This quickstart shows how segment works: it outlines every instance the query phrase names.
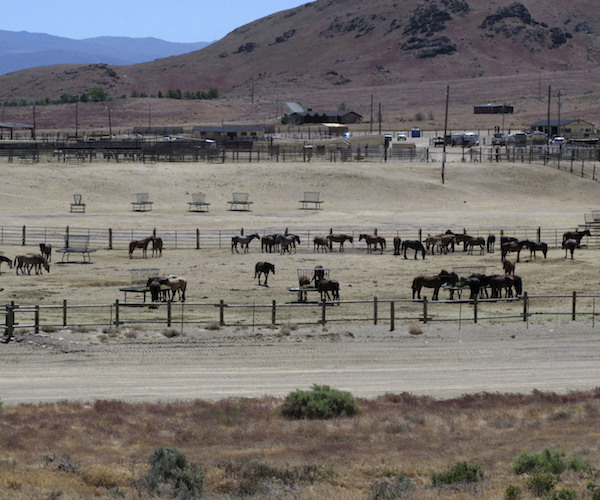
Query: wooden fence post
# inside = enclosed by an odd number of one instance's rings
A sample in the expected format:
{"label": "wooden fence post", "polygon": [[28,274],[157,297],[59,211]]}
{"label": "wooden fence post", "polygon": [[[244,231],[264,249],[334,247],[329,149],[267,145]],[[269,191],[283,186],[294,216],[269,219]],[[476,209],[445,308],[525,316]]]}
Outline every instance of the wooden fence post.
{"label": "wooden fence post", "polygon": [[528,313],[528,293],[525,291],[523,294],[523,320],[524,322],[527,321]]}
{"label": "wooden fence post", "polygon": [[39,314],[40,310],[40,306],[36,305],[34,309],[34,332],[35,334],[39,334],[39,324],[40,316]]}
{"label": "wooden fence post", "polygon": [[65,248],[69,248],[69,226],[67,226],[65,230]]}
{"label": "wooden fence post", "polygon": [[25,246],[26,244],[26,227],[27,226],[23,225],[22,230],[22,246]]}
{"label": "wooden fence post", "polygon": [[112,228],[109,228],[108,231],[109,240],[108,243],[108,249],[111,250],[113,249],[113,237]]}
{"label": "wooden fence post", "polygon": [[392,300],[390,303],[390,331],[394,331],[395,329],[395,302]]}
{"label": "wooden fence post", "polygon": [[575,321],[576,319],[576,296],[577,292],[575,291],[573,291],[572,298],[572,320]]}
{"label": "wooden fence post", "polygon": [[477,324],[478,320],[478,302],[477,297],[475,294],[473,301],[473,309],[474,319],[474,323]]}
{"label": "wooden fence post", "polygon": [[541,242],[541,227],[538,227],[537,230],[537,242]]}
{"label": "wooden fence post", "polygon": [[271,321],[272,325],[276,325],[276,300],[274,300],[273,299],[272,304]]}
{"label": "wooden fence post", "polygon": [[119,299],[116,299],[115,302],[115,328],[118,329],[119,327]]}
{"label": "wooden fence post", "polygon": [[63,308],[62,315],[63,323],[62,321],[63,327],[65,327],[67,326],[67,300],[65,299],[63,299]]}
{"label": "wooden fence post", "polygon": [[224,326],[224,300],[220,300],[219,307],[220,308],[219,313],[219,322],[220,326]]}
{"label": "wooden fence post", "polygon": [[326,299],[323,299],[321,303],[322,308],[321,315],[321,324],[324,325],[326,324]]}
{"label": "wooden fence post", "polygon": [[12,300],[9,305],[6,306],[5,330],[5,336],[7,343],[14,335],[14,312],[15,304]]}
{"label": "wooden fence post", "polygon": [[173,301],[169,300],[167,302],[167,326],[170,327],[171,327],[172,321],[172,302]]}
{"label": "wooden fence post", "polygon": [[423,323],[426,324],[427,322],[427,297],[424,296],[423,299]]}
{"label": "wooden fence post", "polygon": [[374,325],[377,325],[378,323],[378,301],[377,297],[375,297],[373,298],[374,316]]}
{"label": "wooden fence post", "polygon": [[200,249],[200,231],[197,227],[196,232],[196,248],[197,250]]}

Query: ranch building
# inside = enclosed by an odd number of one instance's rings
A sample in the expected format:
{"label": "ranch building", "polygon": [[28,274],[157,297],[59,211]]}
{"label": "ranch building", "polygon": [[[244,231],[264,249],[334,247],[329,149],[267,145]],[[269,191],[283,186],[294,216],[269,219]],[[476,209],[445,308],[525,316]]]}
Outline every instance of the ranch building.
{"label": "ranch building", "polygon": [[295,125],[318,123],[356,124],[362,122],[362,115],[359,114],[353,111],[338,111],[332,112],[330,111],[316,112],[309,108],[307,112],[296,112],[289,115],[289,123]]}
{"label": "ranch building", "polygon": [[585,139],[593,137],[596,135],[596,130],[594,124],[585,121],[580,119],[559,119],[551,119],[550,121],[546,120],[540,120],[530,124],[531,130],[548,134],[548,137],[562,136],[568,139]]}
{"label": "ranch building", "polygon": [[484,105],[474,105],[474,114],[512,114],[514,111],[514,107],[504,104],[493,104],[489,103]]}
{"label": "ranch building", "polygon": [[218,142],[239,141],[243,141],[263,139],[265,135],[274,131],[272,126],[260,125],[225,125],[223,126],[195,126],[192,130],[192,137],[198,139],[204,139],[213,140]]}

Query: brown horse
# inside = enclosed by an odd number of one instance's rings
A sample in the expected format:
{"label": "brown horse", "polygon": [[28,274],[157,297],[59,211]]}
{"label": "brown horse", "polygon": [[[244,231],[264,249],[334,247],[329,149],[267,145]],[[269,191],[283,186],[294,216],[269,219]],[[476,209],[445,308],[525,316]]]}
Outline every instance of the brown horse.
{"label": "brown horse", "polygon": [[154,256],[160,257],[162,256],[163,244],[163,240],[160,238],[156,238],[156,237],[152,239],[152,257],[156,257]]}
{"label": "brown horse", "polygon": [[378,244],[380,247],[380,253],[382,254],[384,249],[386,246],[386,242],[385,238],[376,235],[360,234],[359,241],[364,239],[367,244],[367,253],[371,253],[374,249],[376,252]]}
{"label": "brown horse", "polygon": [[491,298],[501,298],[503,288],[505,291],[505,296],[508,298],[513,296],[512,289],[514,286],[516,297],[522,295],[522,281],[519,275],[510,275],[507,274],[503,275],[494,275],[489,278],[489,284],[491,291]]}
{"label": "brown horse", "polygon": [[270,235],[266,235],[261,238],[261,251],[263,252],[272,253],[278,246],[277,240],[278,234],[272,234]]}
{"label": "brown horse", "polygon": [[565,258],[567,258],[567,253],[570,252],[571,258],[572,260],[573,258],[574,250],[579,247],[579,244],[577,240],[573,239],[569,239],[565,241],[564,241],[562,246],[565,250]]}
{"label": "brown horse", "polygon": [[335,242],[340,244],[339,249],[340,253],[344,251],[344,241],[348,241],[353,244],[353,236],[345,234],[330,234],[326,237],[329,243],[329,248],[331,252],[333,250],[332,243]]}
{"label": "brown horse", "polygon": [[[316,286],[320,293],[321,301],[325,300],[323,299],[338,301],[340,300],[339,293],[339,282],[335,280],[328,280],[322,279],[318,281]],[[332,292],[330,297],[329,292]]]}
{"label": "brown horse", "polygon": [[0,266],[2,262],[7,262],[10,269],[11,268],[12,270],[13,266],[13,262],[12,259],[8,258],[8,257],[0,255]]}
{"label": "brown horse", "polygon": [[258,279],[258,285],[261,285],[261,275],[264,275],[265,279],[263,285],[263,286],[268,287],[267,280],[268,282],[268,276],[270,272],[275,274],[275,266],[268,262],[257,262],[255,266],[255,273],[254,277]]}
{"label": "brown horse", "polygon": [[581,232],[577,230],[575,231],[564,232],[562,240],[562,248],[565,248],[565,242],[568,240],[575,240],[577,244],[577,248],[580,248],[581,241],[584,236],[591,236],[591,232],[587,229]]}
{"label": "brown horse", "polygon": [[508,253],[513,252],[517,252],[517,257],[516,262],[520,262],[520,253],[523,247],[526,245],[527,241],[525,240],[523,241],[507,241],[501,244],[501,261],[505,260]]}
{"label": "brown horse", "polygon": [[515,263],[512,262],[507,260],[503,260],[503,269],[505,272],[505,274],[512,275],[514,275],[515,269]]}
{"label": "brown horse", "polygon": [[418,299],[421,299],[421,289],[424,287],[434,289],[432,300],[438,300],[439,290],[443,284],[448,284],[453,285],[458,281],[458,277],[455,273],[451,273],[443,269],[438,275],[428,276],[421,275],[414,277],[412,285],[412,297],[414,300],[416,294]]}
{"label": "brown horse", "polygon": [[535,242],[526,240],[524,247],[529,248],[530,252],[530,258],[536,258],[536,252],[540,250],[543,254],[544,258],[547,258],[548,244],[544,242]]}
{"label": "brown horse", "polygon": [[401,237],[397,236],[393,238],[394,250],[394,255],[400,255],[401,253],[401,244],[402,242]]}
{"label": "brown horse", "polygon": [[18,275],[20,269],[22,274],[25,274],[26,270],[27,274],[31,274],[31,270],[34,269],[36,274],[42,274],[42,267],[48,272],[50,272],[50,266],[46,260],[42,255],[27,254],[23,255],[16,256],[13,263],[16,268],[16,274]]}
{"label": "brown horse", "polygon": [[51,260],[52,247],[51,244],[47,243],[40,243],[39,246],[42,257],[43,255],[49,263]]}
{"label": "brown horse", "polygon": [[426,251],[424,245],[418,240],[404,240],[401,244],[401,249],[403,253],[404,259],[408,259],[406,253],[409,248],[415,250],[415,260],[419,251],[422,255],[422,259],[425,259]]}
{"label": "brown horse", "polygon": [[494,251],[495,244],[496,240],[496,236],[493,234],[489,234],[486,243],[486,251],[489,253],[493,253]]}
{"label": "brown horse", "polygon": [[468,250],[468,254],[472,255],[475,246],[479,246],[480,248],[480,255],[483,255],[485,252],[485,246],[486,242],[484,238],[482,237],[473,237],[466,241],[466,245]]}
{"label": "brown horse", "polygon": [[322,251],[326,253],[328,250],[328,243],[326,238],[319,236],[315,236],[313,240],[313,252],[315,252],[319,253],[320,249],[322,249]]}
{"label": "brown horse", "polygon": [[243,249],[244,253],[249,253],[249,243],[254,239],[260,239],[259,233],[255,233],[248,236],[236,236],[232,237],[232,243],[231,248],[233,254],[234,248],[236,253],[239,253],[238,248],[238,243]]}
{"label": "brown horse", "polygon": [[150,236],[141,240],[134,240],[130,242],[129,247],[129,257],[131,260],[134,249],[141,248],[143,254],[143,258],[147,258],[147,249],[150,242],[154,240],[154,236]]}

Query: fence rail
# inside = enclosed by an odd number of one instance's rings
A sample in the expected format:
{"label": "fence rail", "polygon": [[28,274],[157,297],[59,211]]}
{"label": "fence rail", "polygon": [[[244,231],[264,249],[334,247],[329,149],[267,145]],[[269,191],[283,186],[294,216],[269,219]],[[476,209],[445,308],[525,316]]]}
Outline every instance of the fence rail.
{"label": "fence rail", "polygon": [[[140,240],[152,233],[161,238],[165,247],[171,249],[217,249],[231,247],[231,237],[240,235],[239,230],[227,229],[200,229],[164,230],[155,228],[151,229],[101,229],[58,227],[0,226],[0,245],[17,246],[37,246],[42,242],[49,243],[56,248],[63,248],[70,236],[87,236],[89,240],[89,248],[104,249],[127,249],[131,240]],[[562,247],[562,234],[575,228],[524,227],[509,229],[489,227],[490,228],[449,228],[457,234],[465,232],[476,237],[487,237],[491,232],[497,236],[497,251],[499,251],[499,240],[501,236],[511,236],[521,240],[544,241],[552,248]],[[448,228],[398,228],[378,230],[378,235],[388,239],[389,243],[398,235],[403,239],[417,239],[422,240],[429,234],[435,234]],[[314,236],[326,236],[329,229],[305,228],[293,231],[300,237],[302,248],[312,251]],[[365,247],[358,238],[361,233],[371,233],[374,229],[336,228],[354,236],[354,243],[347,243],[349,249]],[[584,245],[594,248],[600,248],[600,233],[597,228],[592,228],[592,235],[581,240]],[[245,228],[245,234],[257,233],[262,236],[279,232],[282,228],[267,228],[259,229]]]}
{"label": "fence rail", "polygon": [[0,315],[5,317],[1,328],[5,342],[24,329],[31,330],[35,333],[55,328],[80,327],[104,327],[117,329],[122,326],[140,324],[169,327],[192,325],[208,327],[212,325],[227,326],[280,326],[288,324],[307,325],[324,325],[328,323],[367,323],[389,325],[391,331],[396,330],[396,323],[432,323],[441,322],[464,323],[529,321],[533,318],[542,316],[565,317],[573,321],[589,320],[595,325],[595,319],[600,313],[595,306],[600,294],[577,293],[554,295],[529,295],[525,292],[522,297],[470,300],[388,299],[354,300],[350,301],[301,303],[238,304],[221,301],[200,303],[184,302],[167,302],[150,304],[141,302],[121,302],[117,300],[113,304],[71,305],[66,300],[56,305],[23,305],[12,302],[0,306]]}

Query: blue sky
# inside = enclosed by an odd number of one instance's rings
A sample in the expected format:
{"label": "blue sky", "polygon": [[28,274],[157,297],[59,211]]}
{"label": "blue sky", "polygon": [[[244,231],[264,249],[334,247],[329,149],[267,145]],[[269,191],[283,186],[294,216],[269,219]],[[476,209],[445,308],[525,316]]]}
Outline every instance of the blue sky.
{"label": "blue sky", "polygon": [[88,0],[34,0],[8,1],[3,2],[0,20],[0,30],[42,33],[76,39],[102,36],[153,37],[173,42],[211,42],[222,38],[236,28],[270,14],[309,3],[309,0],[226,0],[222,1],[196,0],[178,0],[174,2],[149,0],[102,0],[95,2]]}

